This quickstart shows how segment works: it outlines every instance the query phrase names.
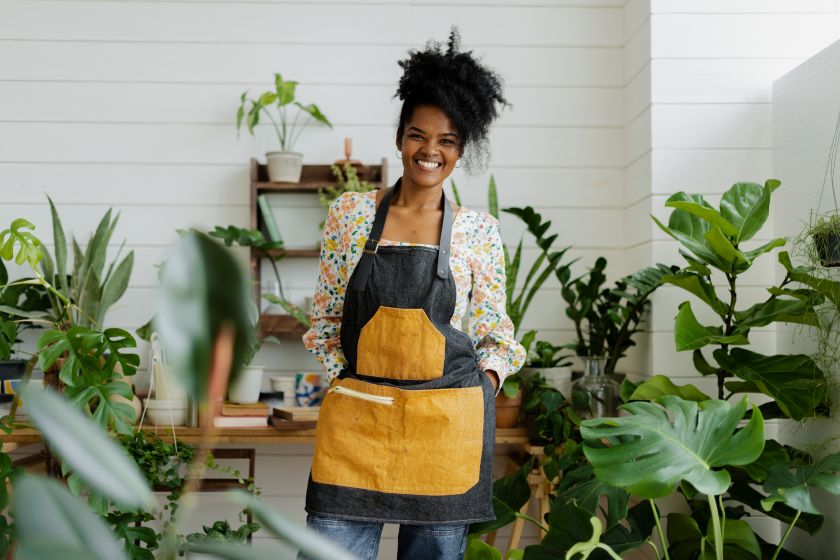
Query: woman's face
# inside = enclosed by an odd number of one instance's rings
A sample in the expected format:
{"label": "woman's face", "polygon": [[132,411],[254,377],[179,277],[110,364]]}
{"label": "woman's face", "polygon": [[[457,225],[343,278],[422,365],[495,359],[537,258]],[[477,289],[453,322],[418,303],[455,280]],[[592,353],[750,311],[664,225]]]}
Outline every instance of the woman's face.
{"label": "woman's face", "polygon": [[405,124],[402,137],[397,139],[397,148],[402,151],[403,181],[409,181],[417,187],[435,187],[441,185],[450,174],[461,154],[461,140],[450,120],[444,112],[437,107],[428,105],[422,105],[415,108],[411,117]]}

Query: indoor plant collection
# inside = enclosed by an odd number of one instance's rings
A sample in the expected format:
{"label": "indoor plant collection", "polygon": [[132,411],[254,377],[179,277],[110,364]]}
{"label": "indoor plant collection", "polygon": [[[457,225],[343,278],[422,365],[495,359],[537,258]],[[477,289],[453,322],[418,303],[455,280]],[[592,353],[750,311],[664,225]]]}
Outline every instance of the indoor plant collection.
{"label": "indoor plant collection", "polygon": [[[659,225],[683,245],[687,266],[663,275],[660,280],[686,290],[719,316],[720,325],[701,325],[688,301],[680,305],[675,322],[676,349],[693,352],[695,368],[715,379],[719,395],[713,399],[691,386],[678,386],[659,375],[637,385],[626,380],[622,388],[626,417],[580,421],[573,412],[561,414],[568,431],[552,434],[543,468],[556,483],[548,517],[533,521],[548,530],[541,543],[511,554],[510,558],[611,557],[641,546],[649,546],[655,530],[663,558],[797,558],[782,546],[794,527],[814,533],[823,523],[808,495],[812,486],[840,494],[840,454],[814,459],[803,451],[765,438],[764,418],[808,419],[828,412],[827,379],[811,358],[803,355],[762,355],[747,349],[751,330],[777,322],[817,325],[816,305],[840,305],[840,283],[813,275],[810,267],[794,266],[784,251],[777,256],[786,273],[782,282],[769,288],[767,300],[743,308],[738,305],[738,279],[756,259],[785,243],[779,238],[749,250],[745,247],[765,223],[775,180],[764,184],[738,183],[725,193],[719,210],[698,195],[676,194],[666,204],[674,209],[667,224]],[[236,375],[248,345],[247,281],[228,253],[200,233],[184,234],[174,261],[164,269],[163,303],[157,325],[164,338],[179,341],[167,349],[173,366],[191,393],[208,409],[217,406],[215,398]],[[150,507],[150,493],[134,462],[125,460],[85,417],[59,397],[35,390],[25,395],[32,418],[80,482],[126,512]],[[31,558],[85,557],[124,558],[120,542],[74,498],[52,483],[25,474],[16,479],[12,508],[20,550]],[[266,529],[307,549],[316,558],[343,558],[342,554],[306,531],[294,533],[286,520],[247,495],[236,493],[232,499],[250,508]],[[528,496],[526,464],[517,474],[496,481],[497,526],[514,520]],[[259,558],[250,549],[198,537],[186,545],[171,536],[178,532],[169,528],[159,542],[164,558],[183,547],[211,552],[220,558]],[[787,525],[780,543],[766,543],[746,524],[747,508],[761,509]],[[20,223],[9,230],[20,247],[18,257],[36,267],[41,243]],[[667,535],[655,500],[668,495],[682,495],[689,513],[669,513]],[[501,558],[500,552],[474,537],[492,528],[487,524],[474,528],[468,549],[471,557]],[[36,503],[56,516],[47,524],[28,513]],[[755,407],[737,393],[763,393],[770,401]],[[548,411],[569,410],[568,401],[560,396],[546,401]],[[66,351],[77,359],[82,372],[88,357],[71,343]],[[725,279],[729,297],[720,298],[712,277]],[[208,439],[197,450],[189,469],[197,469]],[[71,524],[87,538],[67,541]],[[89,343],[111,339],[87,333]],[[41,285],[54,294],[55,288],[41,277]],[[186,337],[165,337],[170,332],[186,333]],[[643,500],[630,506],[631,495]],[[219,526],[216,534],[232,533]],[[197,311],[207,320],[196,321]]]}

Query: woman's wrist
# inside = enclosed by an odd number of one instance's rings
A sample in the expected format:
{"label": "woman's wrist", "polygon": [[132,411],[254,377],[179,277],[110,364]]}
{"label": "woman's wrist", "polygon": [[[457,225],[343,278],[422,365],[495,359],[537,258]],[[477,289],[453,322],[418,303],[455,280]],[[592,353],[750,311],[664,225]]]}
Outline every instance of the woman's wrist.
{"label": "woman's wrist", "polygon": [[490,378],[493,385],[494,391],[497,391],[499,386],[499,377],[496,371],[487,369],[484,373]]}

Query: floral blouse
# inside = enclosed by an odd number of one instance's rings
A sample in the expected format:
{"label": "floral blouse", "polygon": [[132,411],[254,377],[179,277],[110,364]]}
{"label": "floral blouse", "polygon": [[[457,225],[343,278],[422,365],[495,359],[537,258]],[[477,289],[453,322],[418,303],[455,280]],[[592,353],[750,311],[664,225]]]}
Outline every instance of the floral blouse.
{"label": "floral blouse", "polygon": [[[488,214],[462,208],[454,216],[449,263],[456,286],[456,303],[451,325],[461,331],[462,320],[469,310],[468,329],[482,371],[493,370],[499,375],[499,390],[506,377],[520,369],[525,359],[525,349],[515,340],[513,323],[506,313],[504,256],[497,220]],[[318,282],[311,312],[311,327],[303,336],[304,345],[324,365],[330,383],[348,364],[340,346],[340,332],[345,292],[350,275],[355,268],[373,223],[376,207],[376,191],[365,193],[347,192],[331,204],[324,229]],[[380,245],[414,246],[419,244],[381,239]]]}

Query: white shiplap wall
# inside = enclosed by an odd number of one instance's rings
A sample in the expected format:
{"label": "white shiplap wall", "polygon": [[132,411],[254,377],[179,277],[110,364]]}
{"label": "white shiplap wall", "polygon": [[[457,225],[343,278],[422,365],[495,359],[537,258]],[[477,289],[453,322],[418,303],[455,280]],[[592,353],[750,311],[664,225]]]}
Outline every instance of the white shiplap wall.
{"label": "white shiplap wall", "polygon": [[[773,88],[774,162],[776,174],[782,181],[794,186],[791,190],[779,191],[775,219],[776,235],[797,237],[808,222],[812,212],[826,213],[834,208],[831,171],[827,171],[835,127],[840,106],[840,75],[837,71],[840,60],[840,40],[775,81]],[[818,456],[838,451],[836,436],[839,427],[836,413],[838,398],[837,371],[826,371],[832,381],[830,385],[834,407],[833,417],[803,422],[788,422],[780,429],[782,440],[813,452]],[[834,556],[840,545],[840,499],[825,492],[817,491],[814,496],[815,504],[825,516],[824,527],[814,538],[798,530],[791,534],[791,549],[806,558],[828,558]],[[777,332],[779,352],[804,353],[816,352],[816,343],[812,333],[791,326],[781,326]],[[834,172],[833,182],[840,180]],[[777,279],[781,279],[782,273],[777,271]]]}
{"label": "white shiplap wall", "polygon": [[[649,105],[625,146],[625,242],[628,271],[655,262],[681,264],[676,244],[650,220],[650,213],[667,222],[668,212],[663,203],[672,193],[682,190],[704,194],[713,204],[736,181],[762,182],[773,175],[770,96],[772,81],[839,37],[837,1],[757,1],[751,0],[690,2],[683,0],[651,0],[647,28],[650,60],[642,73],[646,82],[634,89],[649,88]],[[698,377],[690,361],[690,353],[675,354],[673,340],[673,322],[678,303],[688,299],[683,291],[666,286],[655,295],[647,356],[648,372],[680,377],[713,393],[714,383]],[[767,256],[742,278],[739,301],[747,305],[764,298],[767,277],[771,277],[775,260]],[[776,346],[773,329],[755,329],[751,338],[758,351],[773,352]],[[772,219],[761,238],[772,236]],[[692,308],[697,311],[704,309],[699,303]]]}
{"label": "white shiplap wall", "polygon": [[[316,102],[335,124],[335,130],[309,130],[298,145],[308,163],[325,163],[341,157],[343,137],[354,137],[354,157],[373,163],[384,157],[395,163],[393,133],[399,106],[392,97],[400,73],[396,61],[429,38],[444,40],[452,23],[460,25],[465,47],[479,53],[504,77],[513,110],[505,113],[492,133],[493,158],[488,174],[473,179],[455,174],[466,206],[485,209],[489,172],[496,176],[502,206],[537,206],[584,266],[603,253],[615,266],[613,276],[623,272],[623,97],[624,9],[622,0],[576,1],[463,0],[458,2],[356,1],[308,2],[106,1],[0,1],[0,224],[26,215],[46,240],[51,239],[45,192],[57,202],[66,228],[85,240],[104,210],[112,206],[122,214],[113,249],[124,239],[137,257],[129,292],[107,318],[109,325],[135,328],[147,320],[155,301],[156,271],[179,227],[233,224],[244,226],[248,223],[248,159],[273,148],[271,130],[262,126],[255,141],[247,135],[237,140],[233,120],[239,94],[247,88],[260,92],[270,84],[273,71],[300,82],[299,99]],[[258,481],[268,502],[301,521],[310,445],[259,449]],[[536,298],[526,324],[557,342],[570,340],[571,326],[565,322],[556,281]],[[268,376],[319,367],[296,341],[284,341],[281,346],[263,350],[259,359],[269,366]],[[283,262],[283,275],[294,297],[300,298],[312,292],[318,264],[313,261]],[[214,499],[204,500],[201,522],[235,511]],[[505,241],[517,243],[523,228],[505,215],[502,226]],[[395,557],[395,530],[385,530],[381,558]],[[288,244],[311,243],[310,236],[285,231]],[[285,200],[311,213],[317,211],[316,200]],[[535,259],[535,250],[526,242],[526,263]],[[388,176],[397,177],[400,168],[391,166]],[[522,544],[535,541],[531,531]]]}

